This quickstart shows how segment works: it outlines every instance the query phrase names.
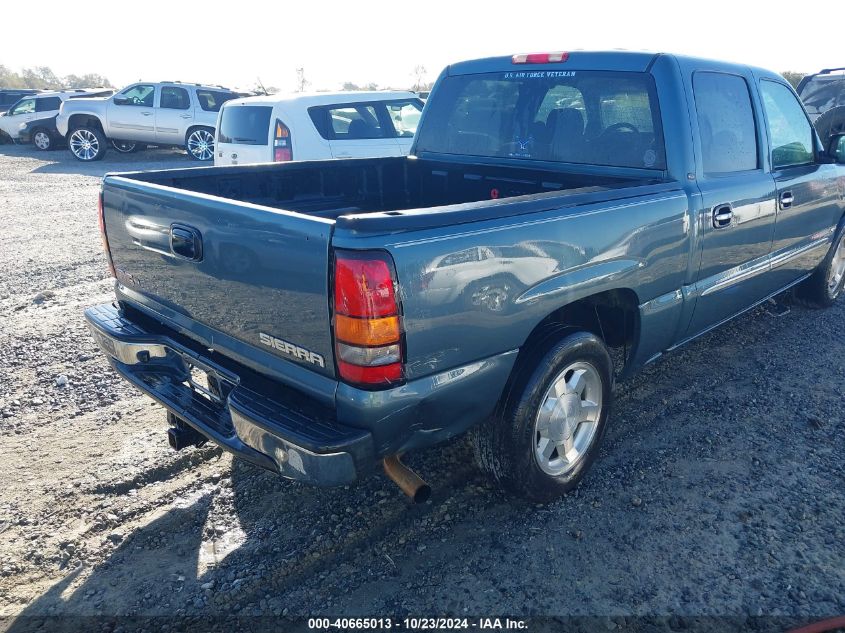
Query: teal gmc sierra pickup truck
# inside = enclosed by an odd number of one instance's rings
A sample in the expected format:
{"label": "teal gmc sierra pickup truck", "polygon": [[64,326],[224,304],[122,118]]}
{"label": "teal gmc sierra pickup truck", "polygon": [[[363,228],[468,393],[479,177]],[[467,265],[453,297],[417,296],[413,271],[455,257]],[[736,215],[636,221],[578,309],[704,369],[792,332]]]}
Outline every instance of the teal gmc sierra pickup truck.
{"label": "teal gmc sierra pickup truck", "polygon": [[[525,499],[548,501],[575,487],[595,458],[610,415],[614,381],[788,288],[804,303],[829,307],[845,283],[845,138],[835,135],[824,148],[793,88],[773,71],[674,55],[624,52],[559,52],[484,59],[453,64],[442,72],[424,109],[411,156],[187,169],[106,175],[100,198],[100,225],[115,283],[116,301],[85,312],[93,334],[117,372],[168,409],[170,443],[178,449],[212,440],[236,455],[289,478],[320,485],[348,484],[379,466],[417,501],[427,496],[427,485],[398,459],[405,452],[437,444],[470,430],[479,464],[502,486]],[[369,137],[392,134],[390,119],[375,119],[364,106],[357,115]],[[276,120],[274,145],[290,148],[290,128]]]}

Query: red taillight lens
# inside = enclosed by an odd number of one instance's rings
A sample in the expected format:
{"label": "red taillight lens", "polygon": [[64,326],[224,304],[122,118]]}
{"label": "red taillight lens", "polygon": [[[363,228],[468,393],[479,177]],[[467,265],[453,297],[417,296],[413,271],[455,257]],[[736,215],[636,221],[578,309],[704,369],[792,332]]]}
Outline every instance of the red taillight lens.
{"label": "red taillight lens", "polygon": [[334,283],[334,308],[335,348],[339,375],[345,381],[367,387],[390,387],[403,379],[403,359],[401,317],[395,289],[396,280],[392,261],[387,253],[373,252],[351,252],[337,251],[335,258]]}
{"label": "red taillight lens", "polygon": [[512,55],[512,64],[534,64],[553,63],[566,62],[569,57],[569,53],[560,51],[558,52],[542,53],[522,54]]}
{"label": "red taillight lens", "polygon": [[335,310],[337,314],[358,317],[383,317],[397,314],[397,309],[391,272],[386,261],[379,259],[353,259],[337,256],[335,273]]}
{"label": "red taillight lens", "polygon": [[277,119],[275,123],[274,142],[274,162],[285,162],[293,160],[292,149],[292,142],[290,130],[284,123]]}
{"label": "red taillight lens", "polygon": [[106,231],[104,215],[104,195],[101,188],[98,198],[98,222],[103,245],[110,273],[112,277],[116,277],[116,273],[111,255]]}

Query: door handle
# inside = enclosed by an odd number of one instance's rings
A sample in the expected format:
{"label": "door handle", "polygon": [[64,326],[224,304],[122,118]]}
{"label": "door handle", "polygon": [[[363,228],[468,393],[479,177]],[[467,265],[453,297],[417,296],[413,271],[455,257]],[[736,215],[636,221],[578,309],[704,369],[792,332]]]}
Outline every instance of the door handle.
{"label": "door handle", "polygon": [[192,115],[188,114],[183,114],[179,116],[184,119],[188,119],[192,118]]}
{"label": "door handle", "polygon": [[731,225],[733,216],[732,211],[732,207],[729,202],[712,207],[712,224],[714,228],[725,228]]}
{"label": "door handle", "polygon": [[186,225],[176,224],[172,224],[170,228],[170,247],[173,254],[185,259],[197,261],[201,261],[203,255],[201,234],[196,228]]}
{"label": "door handle", "polygon": [[150,116],[154,113],[146,111],[142,111],[141,114],[143,116]]}
{"label": "door handle", "polygon": [[785,191],[780,194],[779,198],[781,209],[787,209],[791,207],[794,201],[794,194],[790,191]]}

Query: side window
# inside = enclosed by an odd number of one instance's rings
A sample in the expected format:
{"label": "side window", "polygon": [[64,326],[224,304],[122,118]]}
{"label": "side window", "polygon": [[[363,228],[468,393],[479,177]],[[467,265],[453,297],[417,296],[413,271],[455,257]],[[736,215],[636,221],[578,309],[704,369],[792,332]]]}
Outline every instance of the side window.
{"label": "side window", "polygon": [[186,89],[180,87],[168,86],[161,87],[160,108],[168,109],[185,110],[190,109],[190,98]]}
{"label": "side window", "polygon": [[421,104],[415,101],[394,101],[385,103],[397,137],[413,137],[416,131],[418,125],[422,110]]}
{"label": "side window", "polygon": [[35,99],[25,99],[18,102],[13,108],[9,110],[8,115],[11,116],[31,113],[35,112]]}
{"label": "side window", "polygon": [[154,85],[137,85],[126,89],[113,101],[117,105],[122,105],[148,107],[153,107],[153,103],[155,91]]}
{"label": "side window", "polygon": [[223,104],[227,101],[234,99],[238,97],[236,93],[203,89],[198,89],[196,92],[197,99],[203,111],[219,112]]}
{"label": "side window", "polygon": [[756,126],[748,86],[744,78],[735,75],[713,72],[695,72],[693,80],[694,94],[702,152],[703,169],[705,173],[716,174],[753,170],[758,168],[758,152]]}
{"label": "side window", "polygon": [[814,159],[813,130],[801,105],[791,91],[785,86],[776,82],[765,80],[761,84],[761,92],[769,128],[772,152],[772,165],[773,169],[812,163]]}
{"label": "side window", "polygon": [[331,108],[328,112],[331,131],[334,138],[339,140],[368,139],[383,138],[385,135],[374,107],[370,105],[351,105]]}
{"label": "side window", "polygon": [[46,112],[59,110],[61,103],[61,99],[58,97],[44,97],[36,100],[36,112]]}

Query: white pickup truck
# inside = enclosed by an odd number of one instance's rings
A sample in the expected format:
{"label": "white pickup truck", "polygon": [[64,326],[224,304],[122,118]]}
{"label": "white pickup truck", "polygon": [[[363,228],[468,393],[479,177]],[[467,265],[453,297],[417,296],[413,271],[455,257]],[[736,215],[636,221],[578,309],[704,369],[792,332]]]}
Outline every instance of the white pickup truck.
{"label": "white pickup truck", "polygon": [[191,158],[202,161],[213,159],[214,138],[217,114],[224,102],[242,95],[222,87],[178,82],[140,82],[129,86],[111,97],[105,98],[79,99],[64,103],[56,121],[56,126],[60,134],[67,139],[69,149],[77,160],[88,162],[101,159],[104,155],[109,141],[121,151],[133,151],[147,144],[184,147]]}

